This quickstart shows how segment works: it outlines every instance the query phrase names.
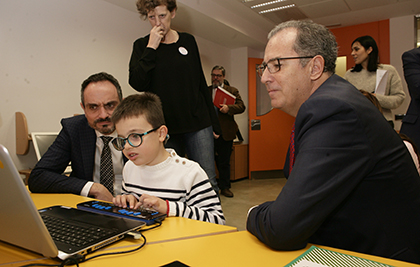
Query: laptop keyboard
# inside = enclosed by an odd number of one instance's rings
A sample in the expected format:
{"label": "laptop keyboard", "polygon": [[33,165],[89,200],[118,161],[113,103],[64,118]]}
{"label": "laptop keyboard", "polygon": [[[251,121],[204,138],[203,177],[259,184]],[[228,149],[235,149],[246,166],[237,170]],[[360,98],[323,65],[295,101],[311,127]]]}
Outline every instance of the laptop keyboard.
{"label": "laptop keyboard", "polygon": [[40,214],[53,240],[64,243],[74,246],[80,247],[92,242],[96,241],[115,232],[113,230],[96,227],[85,227],[78,225],[69,224],[69,223],[63,220],[43,214]]}

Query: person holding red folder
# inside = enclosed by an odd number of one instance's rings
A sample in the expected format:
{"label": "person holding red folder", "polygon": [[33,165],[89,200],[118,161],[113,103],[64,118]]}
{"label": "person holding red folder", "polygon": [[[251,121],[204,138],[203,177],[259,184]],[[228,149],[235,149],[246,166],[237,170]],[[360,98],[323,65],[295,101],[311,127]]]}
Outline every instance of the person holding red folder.
{"label": "person holding red folder", "polygon": [[[219,121],[222,133],[219,135],[214,133],[215,140],[214,141],[215,159],[217,168],[219,173],[218,185],[221,191],[221,195],[228,197],[233,197],[233,194],[230,190],[230,159],[232,151],[233,140],[236,138],[236,134],[238,130],[238,126],[234,119],[234,115],[242,113],[245,111],[245,106],[237,88],[225,84],[225,70],[223,66],[216,66],[212,70],[211,76],[212,84],[209,88],[212,92],[215,107],[217,111]],[[216,91],[222,92],[225,94],[232,95],[235,99],[234,103],[226,105],[224,102],[220,103],[215,101],[215,96],[218,92]],[[220,106],[216,106],[217,103]]]}

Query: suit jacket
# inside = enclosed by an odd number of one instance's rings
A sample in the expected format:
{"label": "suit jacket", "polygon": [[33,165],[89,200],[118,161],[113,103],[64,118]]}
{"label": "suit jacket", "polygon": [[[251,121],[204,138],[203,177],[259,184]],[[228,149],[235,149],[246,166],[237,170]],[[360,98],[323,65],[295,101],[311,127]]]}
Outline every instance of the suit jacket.
{"label": "suit jacket", "polygon": [[[238,130],[238,126],[234,119],[234,115],[242,113],[245,111],[245,106],[242,100],[238,90],[234,87],[224,85],[223,89],[224,89],[232,94],[236,97],[235,104],[233,105],[228,105],[229,109],[229,113],[222,113],[218,108],[217,111],[218,117],[221,128],[222,134],[222,138],[226,141],[231,141],[236,138],[236,134]],[[212,95],[213,88],[212,86],[209,86],[209,89]]]}
{"label": "suit jacket", "polygon": [[[96,135],[95,130],[90,127],[84,114],[72,117],[61,119],[62,129],[54,142],[42,157],[31,172],[28,182],[29,188],[33,193],[67,193],[80,194],[82,189],[88,181],[93,181],[93,177],[96,143]],[[71,160],[72,173],[68,176],[62,174],[68,165]]]}
{"label": "suit jacket", "polygon": [[[247,229],[265,243],[276,250],[292,250],[304,248],[308,242],[385,257],[420,263],[420,178],[412,160],[400,137],[389,125],[377,108],[352,85],[337,75],[333,75],[317,89],[299,109],[295,123],[295,163],[286,183],[276,200],[259,205],[250,211],[247,222]],[[284,171],[289,174],[288,162],[286,162]]]}
{"label": "suit jacket", "polygon": [[409,94],[410,92],[411,101],[405,116],[402,121],[401,133],[403,133],[410,137],[416,144],[420,148],[420,117],[419,119],[420,111],[420,48],[417,48],[404,52],[402,56],[404,76],[408,86]]}

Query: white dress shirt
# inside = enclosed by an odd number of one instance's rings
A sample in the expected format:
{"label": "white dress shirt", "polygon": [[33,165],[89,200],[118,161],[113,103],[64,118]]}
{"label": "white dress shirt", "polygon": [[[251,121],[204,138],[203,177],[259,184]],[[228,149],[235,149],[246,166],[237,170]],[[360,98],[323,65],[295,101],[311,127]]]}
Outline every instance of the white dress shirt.
{"label": "white dress shirt", "polygon": [[[104,144],[101,138],[102,134],[95,130],[97,138],[96,138],[95,161],[94,169],[93,174],[93,181],[88,181],[81,191],[80,195],[84,196],[88,196],[88,194],[94,182],[95,183],[100,183],[100,162],[101,154]],[[122,171],[124,164],[123,159],[123,155],[121,151],[117,151],[113,146],[110,141],[109,145],[111,149],[113,165],[115,177],[114,186],[114,195],[120,195],[122,188]],[[117,132],[115,131],[110,135],[107,136],[113,137],[117,137]]]}

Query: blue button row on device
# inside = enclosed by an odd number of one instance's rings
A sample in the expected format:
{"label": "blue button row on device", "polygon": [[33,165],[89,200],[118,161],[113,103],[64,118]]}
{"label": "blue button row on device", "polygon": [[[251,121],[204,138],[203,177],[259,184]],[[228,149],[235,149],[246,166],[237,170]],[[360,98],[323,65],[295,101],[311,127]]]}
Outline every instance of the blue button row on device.
{"label": "blue button row on device", "polygon": [[141,212],[138,212],[128,211],[124,209],[118,210],[119,213],[126,215],[132,215],[136,216],[141,214]]}
{"label": "blue button row on device", "polygon": [[97,204],[95,204],[91,206],[97,209],[104,210],[109,210],[113,207],[109,206],[105,206]]}

